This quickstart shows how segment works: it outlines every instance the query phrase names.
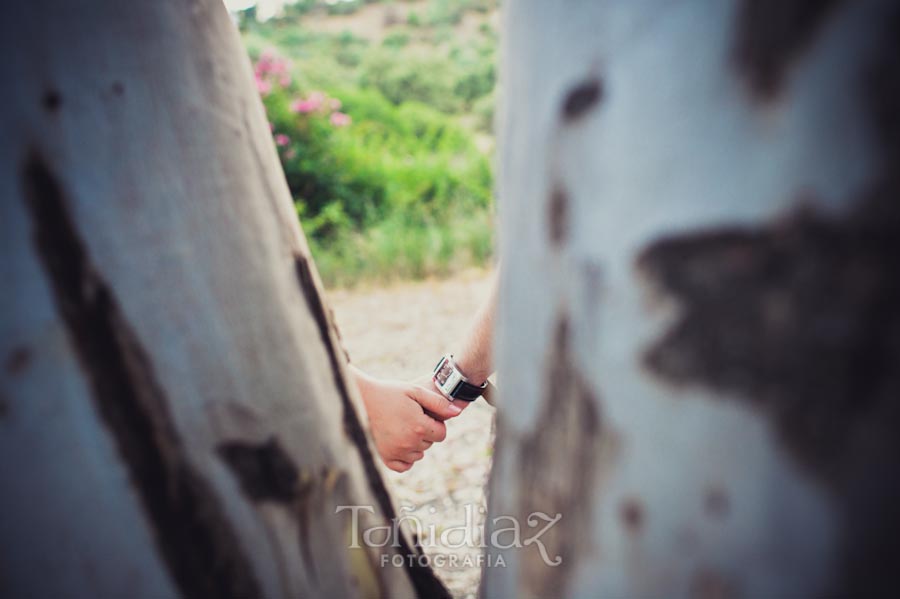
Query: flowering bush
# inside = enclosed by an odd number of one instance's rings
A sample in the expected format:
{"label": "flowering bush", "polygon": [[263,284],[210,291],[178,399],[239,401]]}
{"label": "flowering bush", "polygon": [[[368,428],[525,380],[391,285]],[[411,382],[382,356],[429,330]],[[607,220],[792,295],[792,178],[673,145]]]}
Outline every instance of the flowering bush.
{"label": "flowering bush", "polygon": [[[475,149],[468,135],[449,117],[428,106],[411,102],[395,104],[374,89],[349,88],[340,90],[302,89],[289,61],[266,49],[254,62],[254,72],[286,178],[325,281],[352,281],[362,274],[418,276],[446,269],[451,260],[465,264],[460,252],[479,262],[490,253],[490,219],[485,217],[490,204],[492,180],[487,158]],[[477,220],[481,233],[461,238],[458,226],[461,218]],[[397,239],[397,234],[413,241],[408,245]]]}

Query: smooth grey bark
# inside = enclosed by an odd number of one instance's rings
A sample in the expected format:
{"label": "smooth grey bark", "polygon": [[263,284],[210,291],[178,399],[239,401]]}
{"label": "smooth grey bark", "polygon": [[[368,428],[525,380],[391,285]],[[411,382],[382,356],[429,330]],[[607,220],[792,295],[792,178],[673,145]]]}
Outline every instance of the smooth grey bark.
{"label": "smooth grey bark", "polygon": [[0,302],[0,452],[2,565],[0,587],[9,596],[391,596],[447,594],[429,570],[381,566],[381,557],[410,552],[409,547],[354,548],[349,512],[335,514],[340,505],[372,506],[360,513],[361,527],[389,524],[394,511],[373,457],[360,406],[321,298],[321,287],[298,223],[239,37],[219,0],[131,2],[42,0],[8,7],[0,24],[0,79],[5,83],[0,99],[0,280],[4,281]]}
{"label": "smooth grey bark", "polygon": [[482,593],[488,597],[537,596],[623,597],[724,596],[754,597],[883,594],[890,589],[898,556],[900,365],[900,231],[900,15],[888,1],[832,2],[576,1],[513,0],[505,3],[499,193],[501,275],[497,364],[502,380],[488,522],[505,515],[518,518],[523,543],[546,523],[526,520],[534,512],[563,516],[537,543],[506,549],[514,540],[510,520],[500,519],[488,564],[501,555],[508,567],[486,569]]}

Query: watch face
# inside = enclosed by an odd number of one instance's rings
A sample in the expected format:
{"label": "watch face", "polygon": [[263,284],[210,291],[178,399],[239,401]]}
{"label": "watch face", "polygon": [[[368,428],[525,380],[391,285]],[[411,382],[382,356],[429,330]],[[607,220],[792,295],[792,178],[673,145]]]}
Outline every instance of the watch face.
{"label": "watch face", "polygon": [[448,379],[453,372],[453,368],[451,362],[448,360],[444,360],[443,363],[435,374],[435,378],[439,385],[444,386]]}

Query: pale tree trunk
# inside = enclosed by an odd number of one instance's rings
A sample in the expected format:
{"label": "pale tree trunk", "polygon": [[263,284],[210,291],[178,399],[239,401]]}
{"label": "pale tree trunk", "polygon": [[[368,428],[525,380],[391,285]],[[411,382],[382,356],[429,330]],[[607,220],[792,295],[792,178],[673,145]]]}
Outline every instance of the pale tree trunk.
{"label": "pale tree trunk", "polygon": [[334,513],[340,505],[372,506],[361,514],[360,527],[387,524],[394,510],[373,458],[358,400],[321,299],[318,279],[296,217],[239,37],[220,0],[129,2],[93,0],[22,2],[3,11],[0,65],[0,194],[2,309],[0,324],[0,453],[2,561],[0,588],[8,596],[243,596],[405,596],[446,593],[427,568],[381,567],[382,555],[408,554],[410,547],[355,548],[350,513]]}
{"label": "pale tree trunk", "polygon": [[[490,489],[490,519],[518,516],[523,544],[547,523],[533,512],[563,515],[539,540],[523,547],[490,549],[489,566],[502,556],[506,566],[485,569],[485,596],[754,597],[865,594],[890,589],[898,563],[900,484],[900,267],[900,15],[895,2],[846,2],[513,0],[506,2],[500,181],[500,251],[502,258],[497,367],[502,376],[496,459]],[[495,547],[516,542],[512,522],[500,518],[493,527]]]}

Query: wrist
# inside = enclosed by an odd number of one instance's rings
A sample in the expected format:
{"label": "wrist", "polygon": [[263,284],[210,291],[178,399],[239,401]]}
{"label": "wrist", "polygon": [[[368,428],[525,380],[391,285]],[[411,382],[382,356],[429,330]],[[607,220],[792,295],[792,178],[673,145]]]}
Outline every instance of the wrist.
{"label": "wrist", "polygon": [[376,382],[374,378],[364,372],[351,364],[349,368],[363,401],[367,406],[372,396],[371,392]]}
{"label": "wrist", "polygon": [[481,385],[486,381],[490,374],[489,369],[484,367],[481,361],[472,359],[464,354],[458,356],[454,355],[454,361],[460,373],[464,375],[469,382],[477,386]]}

